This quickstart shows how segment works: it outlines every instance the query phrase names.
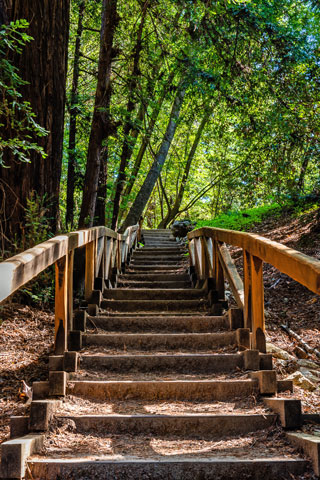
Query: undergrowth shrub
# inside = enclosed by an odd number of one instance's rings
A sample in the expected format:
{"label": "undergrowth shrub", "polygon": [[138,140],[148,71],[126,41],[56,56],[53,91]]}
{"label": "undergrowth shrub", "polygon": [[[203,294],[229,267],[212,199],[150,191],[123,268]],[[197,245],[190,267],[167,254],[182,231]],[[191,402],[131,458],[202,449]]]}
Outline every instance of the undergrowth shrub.
{"label": "undergrowth shrub", "polygon": [[222,214],[211,220],[198,220],[197,223],[196,228],[200,228],[206,226],[233,230],[246,231],[256,224],[261,222],[267,215],[280,216],[281,212],[281,206],[278,204],[272,204],[239,211],[232,211]]}
{"label": "undergrowth shrub", "polygon": [[[52,236],[50,232],[50,218],[48,214],[50,206],[50,201],[46,195],[42,196],[38,195],[35,191],[32,191],[27,200],[27,206],[25,210],[25,217],[26,221],[21,243],[18,250],[21,252],[47,240]],[[17,292],[14,297],[14,301],[20,301],[27,304],[43,308],[52,306],[54,302],[54,267],[49,267]]]}

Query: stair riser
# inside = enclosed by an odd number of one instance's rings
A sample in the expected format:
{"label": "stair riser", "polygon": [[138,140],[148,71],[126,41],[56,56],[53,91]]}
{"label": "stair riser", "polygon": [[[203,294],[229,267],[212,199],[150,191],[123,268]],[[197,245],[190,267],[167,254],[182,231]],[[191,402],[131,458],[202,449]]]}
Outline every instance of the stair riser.
{"label": "stair riser", "polygon": [[245,398],[251,395],[258,394],[258,383],[249,380],[237,381],[228,380],[230,381],[200,381],[194,382],[186,381],[166,382],[168,381],[156,382],[101,382],[97,381],[93,382],[88,381],[68,382],[67,391],[68,394],[78,396],[78,395],[103,400],[125,400],[134,399],[147,401],[164,400],[207,401],[226,401],[241,397]]}
{"label": "stair riser", "polygon": [[134,355],[130,356],[117,356],[116,358],[109,356],[83,356],[81,359],[81,369],[88,369],[105,370],[124,373],[132,370],[142,372],[159,372],[166,371],[184,373],[212,373],[232,372],[239,368],[243,368],[243,358],[239,355],[226,355],[222,359],[220,355],[196,356],[189,355],[159,356],[143,356]]}
{"label": "stair riser", "polygon": [[161,289],[165,288],[172,289],[176,289],[191,288],[191,283],[189,282],[142,282],[126,281],[128,282],[122,281],[118,281],[117,284],[117,288],[130,288]]}
{"label": "stair riser", "polygon": [[228,319],[225,317],[169,317],[141,317],[137,316],[136,318],[129,317],[115,318],[92,317],[95,325],[99,328],[111,331],[142,331],[146,334],[148,330],[157,330],[161,331],[166,330],[174,332],[184,331],[187,332],[207,332],[228,329],[229,325]]}
{"label": "stair riser", "polygon": [[158,273],[160,274],[146,273],[141,274],[137,273],[133,273],[131,274],[119,275],[118,278],[119,281],[124,281],[128,280],[133,281],[153,281],[158,282],[156,281],[162,282],[162,281],[166,282],[175,281],[190,281],[189,275],[185,274],[176,273],[170,274],[162,273],[164,274]]}
{"label": "stair riser", "polygon": [[180,257],[175,260],[167,257],[165,258],[155,258],[141,259],[133,258],[130,263],[130,267],[143,265],[147,264],[151,265],[155,264],[156,265],[178,265],[180,266],[183,259],[183,258]]}
{"label": "stair riser", "polygon": [[98,345],[111,348],[124,349],[138,349],[149,350],[166,349],[171,350],[184,349],[193,350],[202,349],[207,350],[236,344],[236,337],[235,332],[224,332],[226,333],[200,334],[179,334],[175,335],[159,334],[158,335],[150,334],[141,335],[137,334],[123,334],[115,335],[109,334],[105,335],[101,334],[83,335],[83,346]]}
{"label": "stair riser", "polygon": [[296,461],[288,459],[282,460],[261,459],[257,460],[247,460],[219,458],[213,460],[194,460],[190,459],[184,460],[171,459],[167,460],[151,460],[111,461],[107,462],[95,461],[90,462],[75,460],[60,461],[56,459],[49,461],[30,461],[29,465],[34,480],[50,480],[67,479],[90,480],[98,479],[113,480],[134,480],[138,479],[167,480],[220,480],[224,479],[233,480],[245,479],[256,480],[271,480],[283,478],[290,478],[290,474],[295,475],[301,475],[307,470],[308,462],[301,460]]}
{"label": "stair riser", "polygon": [[147,246],[173,246],[177,245],[177,242],[173,239],[168,239],[162,240],[145,238],[144,241],[144,245]]}
{"label": "stair riser", "polygon": [[96,416],[64,417],[74,421],[78,430],[84,432],[90,432],[90,430],[103,429],[104,434],[149,434],[161,436],[170,435],[182,435],[191,438],[210,435],[210,438],[216,438],[225,435],[240,435],[259,430],[265,429],[275,424],[277,416],[273,414],[269,415],[192,415],[159,416],[153,415],[129,416]]}
{"label": "stair riser", "polygon": [[157,254],[155,255],[161,254],[166,255],[172,253],[172,254],[185,253],[186,249],[183,247],[175,246],[171,247],[159,247],[145,246],[141,249],[136,251],[135,254],[137,254],[141,252],[141,254]]}
{"label": "stair riser", "polygon": [[141,250],[137,250],[133,252],[132,258],[134,259],[138,259],[143,258],[147,260],[154,257],[171,259],[176,257],[180,259],[183,254],[187,253],[187,251],[182,249],[169,249],[169,250],[165,252],[159,251],[159,249],[147,250],[149,249],[143,249]]}
{"label": "stair riser", "polygon": [[103,312],[102,315],[107,318],[120,318],[124,317],[139,318],[161,318],[165,319],[169,317],[170,318],[173,316],[181,318],[192,318],[195,316],[209,317],[210,315],[207,314],[207,311],[196,312],[188,311],[176,311],[172,312],[166,311],[142,311],[137,313],[136,311],[130,312],[125,312],[109,311],[107,312]]}
{"label": "stair riser", "polygon": [[196,300],[183,300],[179,301],[171,300],[159,300],[151,301],[145,300],[139,301],[131,300],[127,301],[107,300],[103,300],[101,303],[101,308],[108,310],[115,310],[121,312],[128,312],[151,311],[167,312],[182,311],[199,311],[197,312],[205,311],[208,305],[204,302],[199,302]]}
{"label": "stair riser", "polygon": [[108,289],[103,292],[104,299],[110,299],[122,301],[123,300],[189,300],[193,298],[202,298],[205,296],[205,292],[204,292],[199,289],[179,290],[175,290],[171,291],[168,289],[156,290],[152,289],[148,290],[115,289]]}
{"label": "stair riser", "polygon": [[135,265],[133,266],[129,265],[128,267],[128,271],[137,272],[148,271],[152,272],[153,271],[162,271],[160,270],[172,271],[174,274],[178,269],[179,271],[182,267],[176,264],[169,265],[169,264],[164,265],[162,264],[160,265],[155,263],[154,265],[148,264],[147,266],[146,264],[142,265]]}
{"label": "stair riser", "polygon": [[176,248],[175,246],[175,242],[167,241],[169,242],[156,242],[146,241],[144,245],[145,245],[144,249],[145,247],[158,248]]}

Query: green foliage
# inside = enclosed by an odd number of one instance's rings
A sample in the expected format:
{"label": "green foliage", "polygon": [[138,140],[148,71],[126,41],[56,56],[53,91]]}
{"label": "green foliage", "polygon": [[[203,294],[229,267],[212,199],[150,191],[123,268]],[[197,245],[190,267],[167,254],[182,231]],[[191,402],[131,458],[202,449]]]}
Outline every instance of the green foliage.
{"label": "green foliage", "polygon": [[[136,79],[131,76],[137,30],[141,17],[141,1],[118,2],[119,21],[115,36],[110,114],[115,127],[106,142],[106,159],[108,166],[106,219],[110,218],[122,147],[126,141],[136,143],[127,167],[124,191],[130,179],[135,161],[144,138],[150,139],[132,190],[122,198],[120,214],[125,217],[144,180],[163,137],[176,87],[181,79],[185,80],[187,91],[177,130],[159,181],[151,196],[145,216],[148,228],[156,227],[175,203],[190,149],[205,108],[212,105],[212,114],[204,130],[191,166],[183,198],[176,218],[184,217],[208,219],[225,214],[225,225],[232,225],[228,211],[251,211],[252,205],[288,204],[288,197],[309,194],[319,188],[320,129],[319,102],[320,17],[316,8],[301,0],[220,0],[215,2],[171,0],[151,2],[144,28],[140,72]],[[76,219],[81,203],[85,162],[96,83],[96,73],[99,51],[98,32],[101,20],[101,2],[87,0],[84,23],[90,29],[84,31],[82,41],[81,71],[77,106],[78,112],[77,154]],[[128,118],[127,109],[129,86],[133,79],[136,83],[134,95],[135,108],[129,119],[138,132],[137,139],[133,138],[132,131],[125,137],[123,126]],[[71,88],[73,58],[79,1],[73,2],[71,27],[69,92]],[[151,116],[171,73],[174,77],[161,106],[154,130],[148,135]],[[234,219],[234,228],[244,229],[260,219],[248,217]],[[62,184],[62,198],[65,203],[66,165],[64,161]],[[143,104],[144,115],[139,118],[139,108]]]}
{"label": "green foliage", "polygon": [[23,240],[24,248],[30,248],[48,239],[50,230],[50,219],[48,215],[50,205],[50,201],[45,194],[42,198],[34,191],[32,191],[27,200],[27,206],[25,210],[25,218],[26,220]]}
{"label": "green foliage", "polygon": [[0,93],[1,97],[0,110],[0,127],[5,127],[6,135],[0,138],[0,164],[3,164],[3,155],[5,150],[9,150],[17,161],[29,162],[29,155],[31,151],[36,151],[45,156],[43,149],[31,139],[34,134],[39,137],[47,135],[47,131],[38,124],[35,120],[35,114],[33,113],[29,102],[23,100],[20,90],[26,82],[20,77],[17,69],[10,58],[21,53],[25,44],[33,39],[23,31],[28,27],[28,23],[24,20],[18,20],[7,25],[0,25]]}
{"label": "green foliage", "polygon": [[32,281],[23,288],[16,294],[22,302],[28,304],[42,308],[46,308],[54,306],[55,283],[54,282],[54,269],[51,267],[39,275],[36,280]]}
{"label": "green foliage", "polygon": [[[48,240],[50,229],[50,219],[48,216],[50,202],[46,196],[41,197],[32,191],[27,201],[27,207],[25,213],[26,223],[24,233],[20,250],[23,251],[47,240]],[[17,293],[17,296],[22,296],[25,303],[31,304],[36,306],[45,307],[52,305],[54,301],[54,294],[55,290],[54,283],[54,267],[47,269],[43,272],[34,280],[33,280]]]}
{"label": "green foliage", "polygon": [[275,216],[280,215],[281,211],[281,206],[278,204],[273,204],[242,210],[244,211],[232,211],[218,215],[214,220],[197,220],[196,224],[196,228],[207,227],[212,227],[219,228],[242,231],[247,231],[255,225],[261,222],[266,216],[270,215]]}

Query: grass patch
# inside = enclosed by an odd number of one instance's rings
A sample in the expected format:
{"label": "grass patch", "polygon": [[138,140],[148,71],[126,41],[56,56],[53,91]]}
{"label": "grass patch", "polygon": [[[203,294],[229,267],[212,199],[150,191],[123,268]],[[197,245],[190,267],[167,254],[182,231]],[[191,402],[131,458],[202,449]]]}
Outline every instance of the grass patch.
{"label": "grass patch", "polygon": [[275,204],[267,205],[239,211],[232,211],[222,214],[211,220],[198,220],[195,228],[208,227],[213,227],[233,230],[248,231],[252,227],[262,221],[265,217],[270,215],[275,216],[281,216],[282,207],[276,203]]}

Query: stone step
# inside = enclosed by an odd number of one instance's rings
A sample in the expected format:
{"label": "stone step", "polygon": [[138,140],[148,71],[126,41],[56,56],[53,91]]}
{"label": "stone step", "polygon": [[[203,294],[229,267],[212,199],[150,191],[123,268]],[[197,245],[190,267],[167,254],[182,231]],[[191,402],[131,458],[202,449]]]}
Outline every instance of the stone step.
{"label": "stone step", "polygon": [[183,373],[213,373],[232,372],[238,369],[242,369],[244,365],[242,355],[236,354],[196,354],[156,355],[115,355],[92,355],[82,354],[80,360],[81,369],[102,370],[121,372],[127,372],[133,370],[141,372],[168,371]]}
{"label": "stone step", "polygon": [[178,289],[191,288],[191,281],[182,281],[178,282],[176,281],[158,282],[138,281],[130,280],[125,281],[117,281],[117,288],[123,288],[156,289]]}
{"label": "stone step", "polygon": [[106,317],[102,316],[94,317],[90,317],[93,321],[95,326],[98,328],[111,331],[141,331],[145,332],[158,330],[159,332],[163,331],[180,332],[207,332],[228,329],[229,327],[229,319],[225,316],[154,316],[124,316],[122,313],[122,316],[114,317]]}
{"label": "stone step", "polygon": [[168,480],[221,480],[225,479],[232,480],[246,479],[255,480],[269,480],[294,478],[294,475],[301,475],[308,469],[308,461],[301,459],[293,459],[285,457],[266,458],[262,456],[254,459],[248,451],[248,456],[240,459],[233,456],[227,457],[218,455],[211,458],[199,458],[195,456],[191,458],[134,458],[130,456],[119,459],[102,459],[97,458],[93,460],[77,458],[48,458],[29,460],[30,471],[34,480],[47,480],[68,479],[87,480],[102,479],[133,480],[137,479]]}
{"label": "stone step", "polygon": [[227,401],[232,399],[254,395],[258,395],[258,382],[250,379],[246,380],[238,380],[231,379],[227,380],[202,380],[190,381],[186,380],[154,381],[86,381],[82,380],[76,381],[69,381],[67,384],[67,394],[103,400],[121,400],[138,399],[146,401],[153,400],[183,400],[192,401],[196,400],[201,401]]}
{"label": "stone step", "polygon": [[104,290],[103,294],[103,298],[107,300],[112,299],[121,301],[122,300],[186,300],[204,298],[207,294],[204,290],[198,289],[156,289],[143,289],[143,290],[131,288],[129,289],[113,288],[115,289],[108,289]]}
{"label": "stone step", "polygon": [[84,334],[82,338],[83,346],[90,346],[97,345],[111,348],[128,349],[134,348],[143,350],[160,349],[164,348],[169,350],[182,348],[190,350],[205,349],[212,350],[215,348],[236,345],[236,332],[232,331],[231,332],[209,333],[184,333],[170,334],[142,333],[100,334]]}
{"label": "stone step", "polygon": [[268,428],[275,424],[278,415],[272,414],[235,414],[221,415],[199,414],[167,415],[149,415],[145,414],[135,415],[113,415],[96,415],[68,416],[57,417],[62,420],[68,419],[74,422],[77,430],[89,432],[93,430],[102,429],[104,434],[108,433],[121,435],[129,432],[131,435],[150,434],[159,436],[170,435],[186,436],[191,438],[210,435],[210,438],[216,438],[225,435],[242,435],[259,430]]}
{"label": "stone step", "polygon": [[128,312],[151,311],[165,312],[184,311],[196,311],[198,312],[205,311],[208,306],[208,302],[203,300],[118,300],[102,300],[101,305],[101,309],[123,312]]}
{"label": "stone step", "polygon": [[142,273],[133,272],[129,274],[122,274],[117,277],[119,281],[141,281],[158,282],[162,281],[166,282],[175,281],[190,281],[190,276],[186,273],[174,272],[170,274],[164,273],[150,273],[148,272]]}

